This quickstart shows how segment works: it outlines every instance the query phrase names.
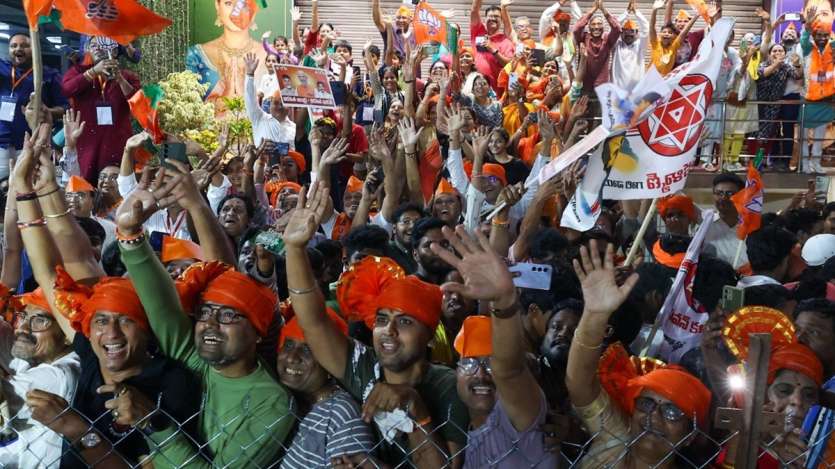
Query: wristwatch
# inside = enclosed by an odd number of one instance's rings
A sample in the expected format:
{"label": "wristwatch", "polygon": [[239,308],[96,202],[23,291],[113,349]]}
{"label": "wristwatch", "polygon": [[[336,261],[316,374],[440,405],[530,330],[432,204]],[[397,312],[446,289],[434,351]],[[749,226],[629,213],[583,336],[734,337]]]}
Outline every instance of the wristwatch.
{"label": "wristwatch", "polygon": [[102,441],[101,437],[96,431],[91,431],[83,436],[80,441],[81,446],[86,449],[90,449],[95,447],[99,445]]}

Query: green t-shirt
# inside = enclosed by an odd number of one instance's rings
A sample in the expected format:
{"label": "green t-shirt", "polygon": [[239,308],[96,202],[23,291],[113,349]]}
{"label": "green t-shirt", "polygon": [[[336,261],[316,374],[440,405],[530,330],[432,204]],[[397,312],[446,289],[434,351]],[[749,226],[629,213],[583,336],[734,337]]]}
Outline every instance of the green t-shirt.
{"label": "green t-shirt", "polygon": [[[177,428],[173,427],[151,435],[148,442],[158,451],[153,460],[155,467],[180,467],[187,463],[189,467],[265,467],[273,461],[294,424],[291,395],[269,374],[265,365],[260,360],[255,371],[243,378],[225,378],[199,357],[194,343],[192,322],[183,310],[173,283],[147,242],[132,249],[121,246],[122,256],[161,349],[170,358],[178,360],[201,378],[203,389],[198,426],[205,447],[201,450]],[[196,389],[193,398],[201,398]]]}
{"label": "green t-shirt", "polygon": [[[467,440],[467,430],[469,426],[469,415],[466,407],[457,394],[455,370],[447,367],[431,364],[416,389],[428,409],[435,427],[443,440],[465,445]],[[354,340],[349,340],[346,367],[341,382],[344,387],[354,398],[363,403],[376,383],[384,381],[381,367],[374,350]],[[381,438],[381,444],[378,451],[381,458],[387,463],[398,464],[408,458],[401,448],[408,448],[408,436],[401,432],[390,444]],[[375,430],[379,433],[379,429],[374,425]]]}

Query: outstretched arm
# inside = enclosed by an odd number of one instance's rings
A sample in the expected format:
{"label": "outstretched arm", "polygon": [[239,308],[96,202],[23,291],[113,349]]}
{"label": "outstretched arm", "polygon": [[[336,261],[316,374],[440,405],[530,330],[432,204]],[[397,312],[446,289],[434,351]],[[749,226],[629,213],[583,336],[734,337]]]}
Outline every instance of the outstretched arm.
{"label": "outstretched arm", "polygon": [[509,6],[512,4],[513,0],[502,0],[500,4],[501,19],[502,21],[504,34],[511,39],[514,43],[518,41],[518,37],[513,26],[511,16],[509,10]]}
{"label": "outstretched arm", "polygon": [[602,345],[609,317],[626,299],[631,290],[637,282],[638,274],[633,274],[619,287],[615,281],[614,250],[611,244],[607,245],[606,253],[602,260],[597,247],[597,240],[592,240],[588,246],[580,246],[580,259],[573,261],[574,269],[580,280],[585,301],[584,310],[570,346],[565,382],[573,405],[577,407],[589,406],[600,394],[600,383],[596,372],[600,356],[603,350]]}
{"label": "outstretched arm", "polygon": [[470,16],[471,26],[477,24],[481,23],[480,11],[482,6],[482,0],[473,0],[471,6]]}
{"label": "outstretched arm", "polygon": [[386,29],[386,23],[382,17],[382,13],[380,5],[380,0],[372,0],[372,18],[375,25],[380,32],[384,32]]}
{"label": "outstretched arm", "polygon": [[318,363],[330,374],[339,379],[343,378],[347,360],[348,338],[336,329],[326,314],[324,300],[311,267],[306,249],[308,243],[321,223],[328,196],[328,188],[315,182],[311,187],[311,197],[308,201],[305,190],[299,195],[297,207],[294,211],[285,229],[283,238],[286,248],[287,282],[293,307],[305,336],[306,341]]}
{"label": "outstretched arm", "polygon": [[677,38],[680,43],[686,39],[689,32],[699,17],[698,15],[693,15],[688,23],[682,30],[679,34]]}

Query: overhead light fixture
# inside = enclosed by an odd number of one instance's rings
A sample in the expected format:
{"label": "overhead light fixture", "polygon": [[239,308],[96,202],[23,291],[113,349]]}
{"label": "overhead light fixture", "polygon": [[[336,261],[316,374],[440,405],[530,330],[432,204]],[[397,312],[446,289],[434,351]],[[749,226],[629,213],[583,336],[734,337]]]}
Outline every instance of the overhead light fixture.
{"label": "overhead light fixture", "polygon": [[61,36],[47,36],[46,39],[49,42],[53,44],[62,44],[63,40]]}
{"label": "overhead light fixture", "polygon": [[10,35],[7,33],[0,33],[0,39],[4,39],[6,40],[10,39]]}

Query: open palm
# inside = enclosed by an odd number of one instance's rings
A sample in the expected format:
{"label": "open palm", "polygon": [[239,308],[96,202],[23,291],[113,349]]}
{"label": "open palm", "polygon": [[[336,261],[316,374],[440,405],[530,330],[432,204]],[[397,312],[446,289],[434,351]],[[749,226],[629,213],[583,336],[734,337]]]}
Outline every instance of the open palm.
{"label": "open palm", "polygon": [[442,228],[444,236],[460,256],[434,243],[431,247],[433,252],[455,268],[464,279],[464,283],[448,282],[441,287],[447,292],[457,292],[470,299],[485,301],[497,301],[504,298],[512,298],[515,289],[511,275],[504,260],[493,251],[484,235],[478,232],[475,239],[465,231],[463,225],[459,225],[454,231],[446,227]]}
{"label": "open palm", "polygon": [[326,206],[326,199],[329,195],[328,187],[315,182],[310,190],[311,196],[308,201],[306,190],[302,190],[299,196],[297,205],[290,216],[290,218],[283,232],[283,238],[285,245],[289,246],[300,247],[305,247],[315,233],[321,222]]}
{"label": "open palm", "polygon": [[580,253],[580,258],[573,261],[575,270],[581,282],[584,301],[584,312],[592,314],[609,316],[613,312],[625,301],[629,293],[637,282],[639,276],[634,273],[627,278],[623,285],[618,286],[616,282],[616,270],[614,266],[614,250],[612,244],[608,245],[604,258],[602,260],[595,240],[591,240],[588,248],[581,246]]}

